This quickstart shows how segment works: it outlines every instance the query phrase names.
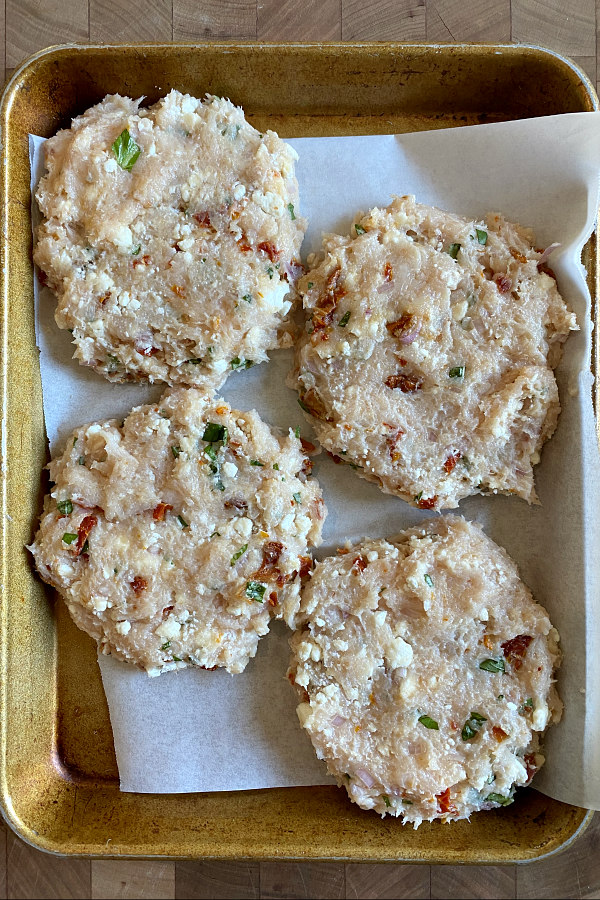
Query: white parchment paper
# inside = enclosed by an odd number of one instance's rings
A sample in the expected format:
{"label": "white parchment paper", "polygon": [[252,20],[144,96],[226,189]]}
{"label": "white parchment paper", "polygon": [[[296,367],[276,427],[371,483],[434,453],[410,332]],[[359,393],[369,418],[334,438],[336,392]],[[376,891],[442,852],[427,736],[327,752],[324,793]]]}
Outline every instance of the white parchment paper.
{"label": "white parchment paper", "polygon": [[[300,155],[297,171],[301,194],[301,212],[311,221],[303,252],[318,248],[322,231],[348,229],[355,211],[389,203],[392,194],[415,193],[419,200],[468,216],[480,217],[495,210],[535,230],[538,246],[560,241],[561,247],[551,258],[561,291],[576,314],[582,331],[570,337],[557,375],[563,409],[556,434],[545,449],[536,475],[541,507],[531,507],[515,497],[477,497],[462,502],[457,512],[481,523],[488,534],[513,556],[536,598],[545,605],[561,634],[564,659],[558,682],[566,710],[561,725],[551,728],[546,739],[547,764],[536,778],[536,788],[558,799],[589,808],[600,808],[600,702],[595,667],[600,656],[599,612],[600,558],[600,470],[592,403],[590,298],[579,256],[597,216],[600,167],[600,113],[581,113],[539,119],[396,136],[301,139],[291,141]],[[258,654],[243,675],[189,670],[155,679],[106,657],[99,660],[110,710],[122,790],[149,792],[212,791],[323,783],[329,780],[295,720],[295,695],[284,678],[287,661],[287,634],[281,625],[260,641]],[[54,300],[36,285],[36,325],[39,343],[47,433],[54,453],[72,427],[95,418],[124,415],[133,405],[155,399],[161,388],[112,385],[72,361],[68,333],[58,331],[53,319]],[[320,557],[348,539],[390,535],[432,514],[414,509],[320,455],[313,469],[323,488],[329,511]],[[269,423],[283,427],[301,425],[303,434],[311,435],[301,417],[294,393],[283,386],[291,353],[273,352],[271,362],[229,379],[222,395],[238,408],[255,408]],[[31,138],[32,185],[42,172],[38,139]]]}

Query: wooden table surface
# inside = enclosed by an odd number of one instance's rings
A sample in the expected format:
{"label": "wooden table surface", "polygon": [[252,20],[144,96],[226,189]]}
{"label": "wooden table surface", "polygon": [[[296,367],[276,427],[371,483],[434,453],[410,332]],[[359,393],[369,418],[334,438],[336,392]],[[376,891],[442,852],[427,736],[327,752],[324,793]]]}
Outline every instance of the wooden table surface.
{"label": "wooden table surface", "polygon": [[[0,20],[5,31],[0,43],[0,72],[5,66],[7,76],[26,57],[45,46],[69,41],[96,42],[232,39],[297,40],[364,40],[507,41],[540,43],[575,58],[596,84],[597,12],[600,0],[313,0],[91,0],[0,0]],[[0,898],[291,898],[600,898],[600,813],[590,828],[569,851],[547,861],[518,867],[463,867],[294,863],[103,861],[57,859],[33,850],[0,825]]]}

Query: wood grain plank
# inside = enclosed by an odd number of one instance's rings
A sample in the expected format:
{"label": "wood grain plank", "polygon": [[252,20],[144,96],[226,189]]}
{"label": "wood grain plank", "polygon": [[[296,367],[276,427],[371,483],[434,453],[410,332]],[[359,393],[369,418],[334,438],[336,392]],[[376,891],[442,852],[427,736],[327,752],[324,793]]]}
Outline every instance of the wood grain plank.
{"label": "wood grain plank", "polygon": [[182,861],[176,863],[176,880],[175,897],[179,900],[231,900],[259,900],[259,864],[241,861],[227,862],[210,861],[204,862]]}
{"label": "wood grain plank", "polygon": [[175,862],[166,862],[138,860],[93,860],[91,864],[91,900],[175,900]]}
{"label": "wood grain plank", "polygon": [[43,853],[24,843],[9,830],[7,836],[7,897],[11,900],[71,900],[79,900],[91,897],[91,865],[89,860],[61,858]]}
{"label": "wood grain plank", "polygon": [[516,866],[505,867],[477,866],[431,866],[431,900],[471,900],[471,898],[485,898],[491,900],[513,900],[516,896]]}
{"label": "wood grain plank", "polygon": [[600,814],[597,813],[587,831],[574,844],[568,851],[540,862],[517,867],[516,879],[518,900],[536,900],[541,897],[550,900],[557,898],[572,898],[572,900],[589,900],[600,897]]}
{"label": "wood grain plank", "polygon": [[427,900],[430,896],[430,866],[404,865],[346,864],[346,899],[351,900],[400,900]]}
{"label": "wood grain plank", "polygon": [[257,11],[257,37],[261,40],[323,41],[340,39],[342,35],[341,14],[341,0],[306,0],[302,4],[295,0],[258,0]]}
{"label": "wood grain plank", "polygon": [[90,26],[90,40],[96,42],[115,42],[170,41],[172,37],[172,0],[136,0],[135,4],[130,0],[89,0]]}
{"label": "wood grain plank", "polygon": [[344,863],[286,863],[260,862],[260,900],[272,900],[272,898],[286,898],[286,900],[304,900],[304,898],[319,898],[323,900],[345,897],[345,878]]}
{"label": "wood grain plank", "polygon": [[425,38],[426,20],[425,0],[353,0],[342,0],[342,40],[417,40]]}
{"label": "wood grain plank", "polygon": [[257,17],[256,0],[203,0],[202,4],[194,0],[173,0],[173,40],[247,39],[256,38],[257,28]]}
{"label": "wood grain plank", "polygon": [[84,42],[88,41],[88,0],[6,0],[6,66],[15,67],[26,57],[47,46],[73,41]]}
{"label": "wood grain plank", "polygon": [[427,40],[434,41],[491,41],[496,42],[509,41],[511,36],[511,0],[471,0],[464,2],[457,0],[426,0],[426,32]]}
{"label": "wood grain plank", "polygon": [[594,0],[571,0],[567,3],[562,0],[512,0],[511,12],[512,32],[512,40],[542,44],[570,56],[596,56],[596,13]]}

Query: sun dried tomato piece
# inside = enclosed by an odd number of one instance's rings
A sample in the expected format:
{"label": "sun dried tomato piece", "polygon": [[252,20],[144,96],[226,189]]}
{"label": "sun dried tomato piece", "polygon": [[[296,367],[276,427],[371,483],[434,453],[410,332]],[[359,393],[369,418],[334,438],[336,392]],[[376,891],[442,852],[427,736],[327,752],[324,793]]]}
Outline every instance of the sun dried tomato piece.
{"label": "sun dried tomato piece", "polygon": [[534,637],[523,634],[515,637],[505,642],[501,646],[502,650],[505,657],[512,665],[516,670],[520,669],[528,648]]}
{"label": "sun dried tomato piece", "polygon": [[308,454],[313,453],[316,449],[315,445],[309,441],[301,437],[300,440],[303,452]]}
{"label": "sun dried tomato piece", "polygon": [[395,463],[401,458],[401,454],[397,451],[397,445],[399,441],[405,434],[404,430],[397,429],[394,434],[390,435],[386,440],[391,461]]}
{"label": "sun dried tomato piece", "polygon": [[357,556],[352,563],[352,569],[356,575],[360,574],[366,569],[367,565],[367,561],[361,556]]}
{"label": "sun dried tomato piece", "polygon": [[521,263],[527,263],[527,257],[522,253],[514,248],[510,248],[510,253],[512,257],[516,260]]}
{"label": "sun dried tomato piece", "polygon": [[388,282],[393,280],[393,269],[390,263],[386,261],[383,272],[384,278]]}
{"label": "sun dried tomato piece", "polygon": [[490,651],[492,651],[493,647],[493,642],[490,637],[486,634],[483,637],[483,643],[486,648]]}
{"label": "sun dried tomato piece", "polygon": [[276,261],[282,252],[276,248],[272,242],[266,241],[268,242],[262,242],[257,245],[257,249],[267,254],[272,262]]}
{"label": "sun dried tomato piece", "polygon": [[171,289],[174,294],[180,298],[185,296],[185,288],[179,285],[173,285]]}
{"label": "sun dried tomato piece", "polygon": [[153,511],[153,519],[156,521],[163,521],[167,512],[173,509],[172,505],[166,504],[161,502],[156,505]]}
{"label": "sun dried tomato piece", "polygon": [[148,582],[146,578],[142,576],[136,575],[130,585],[135,594],[138,595],[142,593],[148,586]]}
{"label": "sun dried tomato piece", "polygon": [[300,561],[300,565],[299,574],[301,579],[308,577],[313,565],[313,559],[309,556],[301,556],[299,557]]}
{"label": "sun dried tomato piece", "polygon": [[385,379],[386,386],[392,390],[399,389],[404,393],[410,393],[415,392],[421,389],[423,383],[423,379],[415,375],[395,374],[397,375],[392,375]]}
{"label": "sun dried tomato piece", "polygon": [[450,790],[448,787],[446,790],[436,795],[436,800],[437,798],[439,812],[444,814],[447,813],[456,814],[457,812],[456,808],[450,801]]}
{"label": "sun dried tomato piece", "polygon": [[248,509],[248,505],[246,501],[240,498],[230,498],[224,502],[224,507],[227,509],[235,509],[239,511],[245,511]]}
{"label": "sun dried tomato piece", "polygon": [[509,735],[499,726],[493,726],[492,731],[493,737],[497,740],[495,741],[501,742],[507,739]]}
{"label": "sun dried tomato piece", "polygon": [[503,274],[499,274],[495,276],[494,281],[498,288],[501,293],[507,293],[511,290],[512,286],[512,281],[507,275]]}
{"label": "sun dried tomato piece", "polygon": [[535,754],[526,754],[524,757],[524,761],[527,773],[528,784],[529,783],[538,770],[538,766],[536,762]]}
{"label": "sun dried tomato piece", "polygon": [[315,309],[312,318],[312,322],[315,333],[331,324],[335,310],[339,301],[346,293],[345,289],[341,286],[340,281],[342,276],[340,267],[338,266],[329,273],[325,286],[323,294],[319,297],[319,304]]}
{"label": "sun dried tomato piece", "polygon": [[132,267],[136,268],[140,266],[145,266],[149,264],[151,260],[150,256],[146,254],[143,257],[134,259],[132,263]]}
{"label": "sun dried tomato piece", "polygon": [[462,456],[462,454],[459,450],[458,452],[449,456],[444,463],[443,467],[446,473],[449,474],[451,473]]}
{"label": "sun dried tomato piece", "polygon": [[327,416],[328,411],[320,395],[311,387],[301,398],[301,402],[302,408],[318,419],[329,422],[333,421],[332,418]]}
{"label": "sun dried tomato piece", "polygon": [[276,541],[270,541],[265,544],[263,548],[263,558],[262,567],[274,565],[277,563],[283,550],[283,543]]}
{"label": "sun dried tomato piece", "polygon": [[211,227],[210,215],[208,211],[204,211],[199,213],[194,214],[193,217],[198,224],[204,227]]}
{"label": "sun dried tomato piece", "polygon": [[98,302],[102,305],[110,298],[112,294],[111,291],[106,291],[103,295],[98,298]]}
{"label": "sun dried tomato piece", "polygon": [[308,477],[311,473],[313,468],[313,463],[309,458],[305,458],[302,464],[301,469],[302,474]]}
{"label": "sun dried tomato piece", "polygon": [[78,535],[76,547],[76,555],[79,556],[82,552],[85,544],[92,530],[98,523],[97,517],[93,515],[87,515],[81,522],[78,531]]}
{"label": "sun dried tomato piece", "polygon": [[241,252],[250,252],[252,249],[251,245],[250,245],[246,243],[239,243],[238,245]]}
{"label": "sun dried tomato piece", "polygon": [[412,333],[417,331],[420,321],[417,316],[410,314],[403,314],[397,321],[385,323],[387,330],[396,338],[401,339],[406,336],[412,335]]}
{"label": "sun dried tomato piece", "polygon": [[417,502],[418,508],[423,509],[431,509],[435,508],[438,499],[438,495],[434,495],[433,497],[429,498],[420,498]]}
{"label": "sun dried tomato piece", "polygon": [[269,594],[269,605],[275,608],[278,604],[278,597],[277,592],[273,591]]}

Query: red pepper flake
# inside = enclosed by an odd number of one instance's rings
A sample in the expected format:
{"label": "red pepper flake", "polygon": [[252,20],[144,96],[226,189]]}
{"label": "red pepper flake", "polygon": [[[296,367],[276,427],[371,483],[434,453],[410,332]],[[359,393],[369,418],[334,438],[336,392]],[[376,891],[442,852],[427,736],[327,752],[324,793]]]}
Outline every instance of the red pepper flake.
{"label": "red pepper flake", "polygon": [[528,784],[529,783],[538,770],[538,766],[536,762],[536,758],[535,754],[528,754],[524,756],[524,761],[527,773]]}
{"label": "red pepper flake", "polygon": [[444,814],[447,813],[456,814],[457,810],[450,801],[450,790],[448,787],[446,790],[436,795],[438,803],[439,812]]}
{"label": "red pepper flake", "polygon": [[429,498],[420,498],[417,502],[418,508],[427,510],[435,508],[438,499],[438,495],[434,495],[433,497]]}
{"label": "red pepper flake", "polygon": [[512,283],[511,279],[504,274],[499,274],[495,276],[494,281],[498,288],[501,293],[506,293],[510,291],[512,287]]}
{"label": "red pepper flake", "polygon": [[406,366],[407,364],[407,360],[404,358],[400,358],[399,360],[399,364],[402,366]]}
{"label": "red pepper flake", "polygon": [[275,608],[278,604],[278,596],[276,591],[272,591],[269,595],[269,605]]}
{"label": "red pepper flake", "polygon": [[148,587],[148,583],[147,579],[142,576],[136,575],[130,585],[135,594],[138,595],[142,593]]}
{"label": "red pepper flake", "polygon": [[492,732],[493,736],[497,742],[501,742],[507,739],[509,735],[499,726],[492,726]]}
{"label": "red pepper flake", "polygon": [[179,285],[173,285],[171,289],[174,294],[179,297],[184,297],[185,295],[185,288]]}
{"label": "red pepper flake", "polygon": [[139,266],[145,266],[149,264],[152,258],[148,255],[144,255],[143,257],[134,259],[132,262],[132,265],[135,269]]}
{"label": "red pepper flake", "polygon": [[523,634],[504,642],[501,646],[504,656],[513,666],[515,670],[520,669],[528,648],[534,637]]}
{"label": "red pepper flake", "polygon": [[276,261],[280,255],[281,251],[276,249],[276,248],[272,242],[262,242],[257,245],[257,249],[267,254],[269,258],[272,262]]}
{"label": "red pepper flake", "polygon": [[252,249],[251,245],[248,244],[244,242],[245,243],[240,243],[238,244],[240,251],[246,253],[246,252],[250,252]]}
{"label": "red pepper flake", "polygon": [[392,375],[385,379],[385,385],[392,390],[399,389],[404,393],[410,393],[415,392],[421,389],[423,383],[423,379],[415,375],[395,374],[397,375]]}
{"label": "red pepper flake", "polygon": [[193,217],[197,223],[201,226],[206,228],[211,227],[211,223],[210,216],[209,212],[205,211],[198,213],[194,214]]}
{"label": "red pepper flake", "polygon": [[78,536],[76,548],[76,555],[79,556],[82,552],[84,546],[92,530],[98,523],[97,517],[93,515],[87,515],[81,522],[78,531]]}
{"label": "red pepper flake", "polygon": [[393,269],[390,263],[386,261],[383,272],[385,280],[389,282],[393,280]]}
{"label": "red pepper flake", "polygon": [[455,731],[458,730],[459,725],[452,720],[451,719],[450,724],[451,729]]}
{"label": "red pepper flake", "polygon": [[352,569],[354,574],[357,575],[361,573],[366,569],[367,565],[367,561],[361,556],[357,556],[352,563]]}
{"label": "red pepper flake", "polygon": [[313,563],[313,559],[309,556],[299,556],[300,564],[299,574],[301,579],[307,578],[312,569]]}
{"label": "red pepper flake", "polygon": [[522,264],[527,262],[527,257],[515,248],[510,248],[510,253],[513,258]]}
{"label": "red pepper flake", "polygon": [[463,454],[459,451],[454,454],[452,454],[448,457],[444,463],[443,467],[446,473],[449,474],[451,473],[460,459]]}
{"label": "red pepper flake", "polygon": [[159,502],[153,511],[153,519],[156,521],[163,521],[167,512],[173,509],[173,506],[162,502]]}

